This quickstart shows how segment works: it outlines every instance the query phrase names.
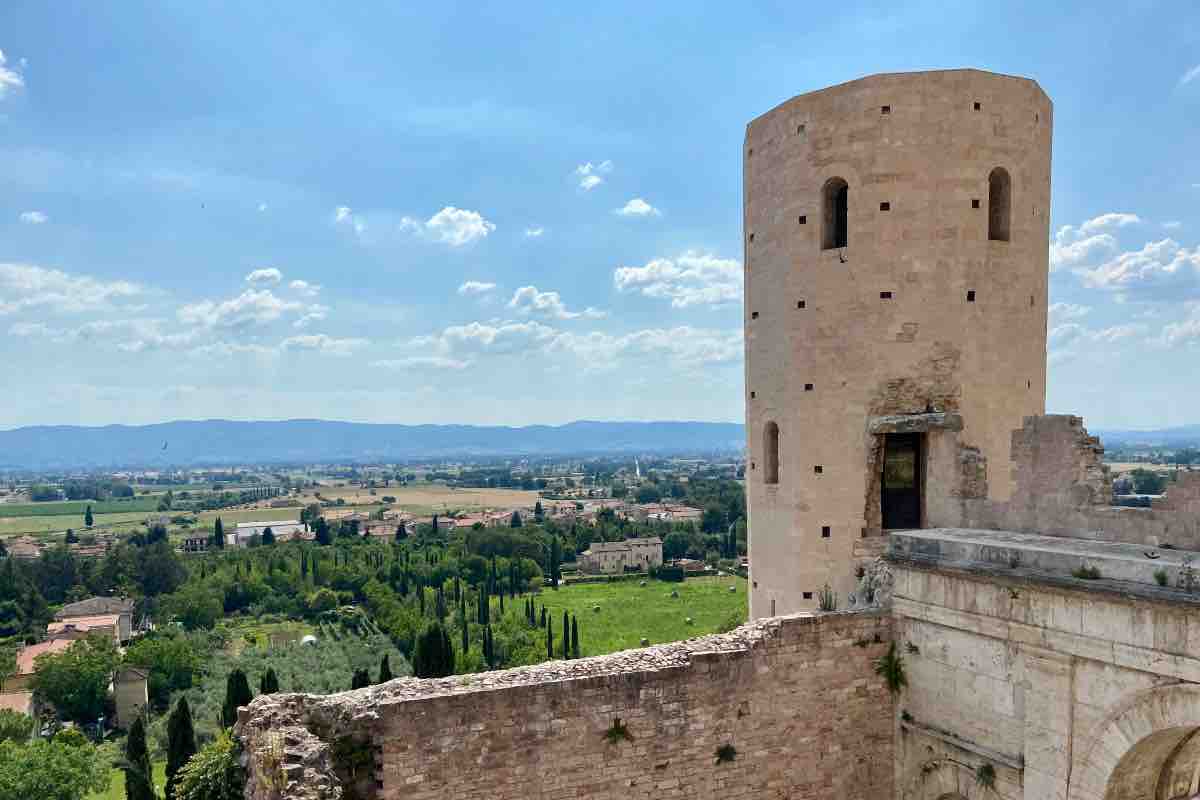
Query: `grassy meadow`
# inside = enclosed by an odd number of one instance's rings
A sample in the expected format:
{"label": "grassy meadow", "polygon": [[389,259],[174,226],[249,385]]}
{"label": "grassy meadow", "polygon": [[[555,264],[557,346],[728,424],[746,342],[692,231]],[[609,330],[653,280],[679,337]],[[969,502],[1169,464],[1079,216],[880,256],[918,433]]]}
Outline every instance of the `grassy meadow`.
{"label": "grassy meadow", "polygon": [[[645,587],[638,580],[570,585],[557,589],[546,589],[537,598],[538,606],[545,605],[554,620],[556,639],[561,635],[561,617],[564,610],[578,618],[581,654],[585,656],[602,654],[639,647],[643,636],[655,645],[729,629],[747,621],[747,581],[736,576],[690,578],[680,584],[647,579]],[[672,591],[678,592],[678,598],[670,597]]]}
{"label": "grassy meadow", "polygon": [[[109,786],[107,792],[89,795],[87,800],[126,800],[124,770],[113,768]],[[153,781],[160,796],[166,783],[165,771],[165,760],[152,762]]]}

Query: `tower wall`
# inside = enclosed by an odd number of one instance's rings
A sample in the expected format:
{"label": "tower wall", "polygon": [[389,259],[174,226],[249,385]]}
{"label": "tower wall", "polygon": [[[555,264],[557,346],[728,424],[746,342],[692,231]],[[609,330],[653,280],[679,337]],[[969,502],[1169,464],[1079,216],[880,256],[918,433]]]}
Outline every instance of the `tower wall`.
{"label": "tower wall", "polygon": [[[957,412],[964,423],[954,443],[972,469],[987,468],[972,480],[994,500],[1007,500],[1012,490],[1009,462],[1011,434],[1026,416],[1044,413],[1052,104],[1032,80],[969,70],[874,75],[793,98],[748,124],[744,148],[745,323],[751,600],[752,618],[813,608],[826,582],[843,598],[854,588],[854,561],[881,532],[878,503],[881,439],[866,430],[872,417],[937,411]],[[823,249],[824,186],[835,177],[848,185],[846,246]],[[989,177],[998,166],[1009,174],[1008,241],[989,240]],[[765,427],[772,421],[779,425],[779,482],[767,485]],[[941,463],[938,474],[954,476],[960,465]],[[953,496],[958,486],[938,487]]]}

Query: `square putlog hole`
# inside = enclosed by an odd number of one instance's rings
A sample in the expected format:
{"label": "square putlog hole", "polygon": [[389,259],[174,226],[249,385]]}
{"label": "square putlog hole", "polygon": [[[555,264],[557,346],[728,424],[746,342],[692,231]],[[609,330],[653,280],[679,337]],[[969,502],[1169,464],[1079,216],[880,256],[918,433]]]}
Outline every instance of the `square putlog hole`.
{"label": "square putlog hole", "polygon": [[806,591],[801,593],[804,600],[809,600],[813,599],[813,592],[809,591]]}
{"label": "square putlog hole", "polygon": [[980,111],[981,109],[981,103],[977,101],[973,103],[973,110],[976,111]]}
{"label": "square putlog hole", "polygon": [[976,299],[976,294],[975,290],[968,290],[966,297],[967,302],[974,303]]}
{"label": "square putlog hole", "polygon": [[890,211],[890,202],[881,202],[879,206],[880,211]]}
{"label": "square putlog hole", "polygon": [[823,474],[823,466],[821,465],[815,465],[814,468],[814,473],[817,474]]}
{"label": "square putlog hole", "polygon": [[814,384],[810,383],[806,383],[805,385],[804,383],[804,391],[813,391],[814,388]]}
{"label": "square putlog hole", "polygon": [[758,319],[760,313],[756,311],[751,313],[753,314],[751,315],[752,319]]}
{"label": "square putlog hole", "polygon": [[892,291],[881,291],[879,295],[881,299],[892,299],[893,295]]}
{"label": "square putlog hole", "polygon": [[806,225],[807,218],[806,215],[800,215],[798,218],[798,224],[801,225]]}
{"label": "square putlog hole", "polygon": [[821,532],[822,538],[831,538],[831,526],[822,526]]}
{"label": "square putlog hole", "polygon": [[804,300],[800,300],[798,301],[797,302],[797,309],[805,309],[806,307],[806,301]]}
{"label": "square putlog hole", "polygon": [[881,115],[890,115],[891,111],[891,105],[885,105],[881,107],[881,112],[880,110]]}
{"label": "square putlog hole", "polygon": [[981,205],[980,199],[974,198],[971,202],[972,209],[980,209]]}

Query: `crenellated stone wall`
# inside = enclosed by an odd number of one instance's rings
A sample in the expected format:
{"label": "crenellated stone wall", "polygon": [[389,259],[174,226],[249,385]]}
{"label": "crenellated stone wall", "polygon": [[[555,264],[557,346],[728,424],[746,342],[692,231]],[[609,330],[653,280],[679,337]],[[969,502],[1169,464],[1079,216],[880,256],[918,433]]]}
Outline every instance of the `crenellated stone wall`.
{"label": "crenellated stone wall", "polygon": [[757,621],[729,633],[598,657],[439,680],[398,679],[381,686],[328,696],[275,695],[258,698],[243,711],[236,730],[245,746],[248,800],[362,798],[442,799],[507,798],[714,798],[798,797],[837,800],[886,797],[892,793],[894,712],[891,694],[871,666],[891,642],[891,617],[883,611],[800,615]]}

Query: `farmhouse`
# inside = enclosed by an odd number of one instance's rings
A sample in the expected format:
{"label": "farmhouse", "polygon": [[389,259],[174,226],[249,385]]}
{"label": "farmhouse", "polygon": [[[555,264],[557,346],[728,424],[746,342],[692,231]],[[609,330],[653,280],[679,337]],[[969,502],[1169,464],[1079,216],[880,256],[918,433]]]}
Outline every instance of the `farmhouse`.
{"label": "farmhouse", "polygon": [[289,541],[295,538],[301,538],[306,530],[305,526],[297,520],[279,520],[263,522],[248,522],[238,523],[236,531],[225,534],[226,538],[226,545],[230,547],[246,547],[253,537],[261,538],[266,529],[270,528],[277,542]]}
{"label": "farmhouse", "polygon": [[578,558],[580,571],[589,574],[617,574],[628,570],[647,571],[662,564],[662,540],[656,537],[630,539],[620,542],[593,542]]}

